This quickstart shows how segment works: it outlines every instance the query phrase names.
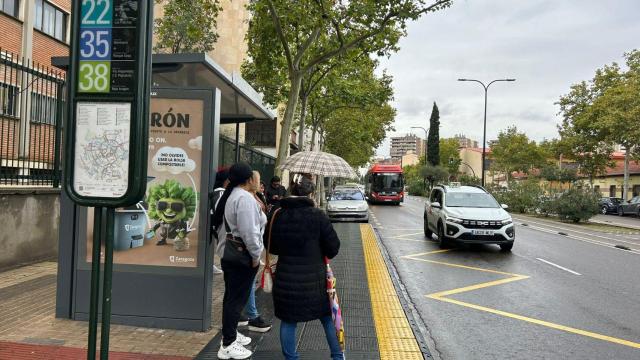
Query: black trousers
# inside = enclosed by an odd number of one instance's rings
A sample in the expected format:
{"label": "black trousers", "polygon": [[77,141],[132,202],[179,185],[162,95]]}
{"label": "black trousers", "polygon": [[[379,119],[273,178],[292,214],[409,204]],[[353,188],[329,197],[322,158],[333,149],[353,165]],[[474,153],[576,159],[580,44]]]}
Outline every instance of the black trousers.
{"label": "black trousers", "polygon": [[251,268],[245,265],[227,262],[222,257],[221,262],[222,269],[224,273],[225,291],[223,299],[222,329],[223,341],[223,345],[227,346],[231,344],[236,340],[237,332],[237,324],[240,318],[241,313],[247,302],[250,292],[250,288],[253,284],[259,267]]}

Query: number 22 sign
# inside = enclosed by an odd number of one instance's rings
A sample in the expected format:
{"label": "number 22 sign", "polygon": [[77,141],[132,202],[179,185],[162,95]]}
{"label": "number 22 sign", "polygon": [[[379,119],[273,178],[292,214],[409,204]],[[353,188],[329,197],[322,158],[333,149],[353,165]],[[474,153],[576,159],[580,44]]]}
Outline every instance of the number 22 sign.
{"label": "number 22 sign", "polygon": [[108,93],[110,89],[112,42],[112,21],[113,7],[112,0],[82,0],[79,42],[79,49],[80,55],[79,59],[78,86],[78,91],[88,93]]}

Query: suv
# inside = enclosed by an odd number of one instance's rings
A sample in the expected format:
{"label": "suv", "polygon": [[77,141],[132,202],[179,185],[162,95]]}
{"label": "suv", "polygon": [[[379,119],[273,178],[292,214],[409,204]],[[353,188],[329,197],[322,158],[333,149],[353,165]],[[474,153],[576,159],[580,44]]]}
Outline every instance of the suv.
{"label": "suv", "polygon": [[503,251],[511,251],[515,238],[515,230],[512,218],[505,210],[508,206],[499,204],[492,195],[480,186],[461,186],[456,183],[448,185],[438,185],[433,188],[424,209],[424,232],[426,237],[431,238],[433,233],[437,234],[440,246],[444,248],[449,246],[450,242],[455,242],[471,244],[498,244]]}

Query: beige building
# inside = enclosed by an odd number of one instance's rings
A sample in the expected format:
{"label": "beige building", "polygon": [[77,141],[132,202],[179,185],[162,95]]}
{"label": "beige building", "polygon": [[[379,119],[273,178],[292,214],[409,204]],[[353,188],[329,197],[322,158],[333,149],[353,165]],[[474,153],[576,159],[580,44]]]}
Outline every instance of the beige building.
{"label": "beige building", "polygon": [[458,134],[453,137],[459,142],[459,146],[462,148],[478,148],[478,141],[476,141],[466,137],[464,134]]}
{"label": "beige building", "polygon": [[411,166],[416,165],[420,162],[419,161],[420,156],[415,153],[416,152],[410,151],[403,155],[402,158],[401,163],[403,168],[407,166]]}

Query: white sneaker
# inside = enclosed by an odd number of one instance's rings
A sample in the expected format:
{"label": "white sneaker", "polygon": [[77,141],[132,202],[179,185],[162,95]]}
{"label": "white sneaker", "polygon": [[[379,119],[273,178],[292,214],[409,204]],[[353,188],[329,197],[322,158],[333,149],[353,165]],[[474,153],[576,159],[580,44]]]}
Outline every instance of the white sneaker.
{"label": "white sneaker", "polygon": [[220,269],[215,265],[213,265],[213,274],[221,274],[224,272]]}
{"label": "white sneaker", "polygon": [[246,346],[250,344],[252,341],[253,340],[249,337],[244,335],[239,332],[237,332],[237,335],[236,342],[240,343],[242,346]]}
{"label": "white sneaker", "polygon": [[246,359],[252,356],[252,352],[248,350],[236,340],[236,341],[229,345],[230,346],[225,347],[221,345],[217,355],[219,359]]}

